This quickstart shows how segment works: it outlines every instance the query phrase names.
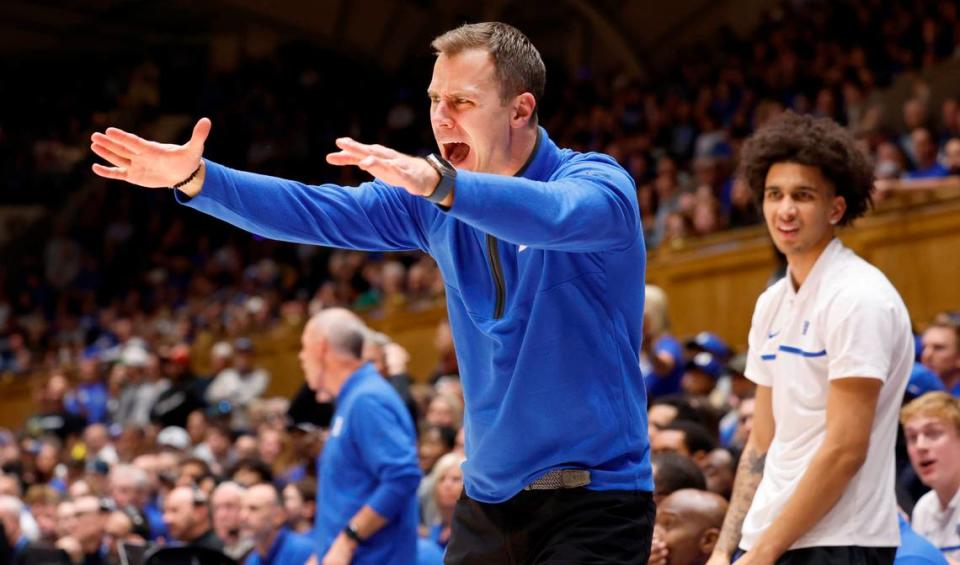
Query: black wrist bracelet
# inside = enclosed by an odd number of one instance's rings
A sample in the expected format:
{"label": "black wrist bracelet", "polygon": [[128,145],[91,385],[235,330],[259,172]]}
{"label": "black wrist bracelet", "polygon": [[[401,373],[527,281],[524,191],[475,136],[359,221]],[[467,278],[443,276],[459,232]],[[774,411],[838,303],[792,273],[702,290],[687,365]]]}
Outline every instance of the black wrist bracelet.
{"label": "black wrist bracelet", "polygon": [[196,178],[202,167],[202,160],[197,168],[193,172],[189,177],[182,181],[172,186],[173,189],[178,189],[187,184]]}
{"label": "black wrist bracelet", "polygon": [[349,524],[343,529],[343,533],[349,538],[354,541],[358,544],[362,544],[363,540],[360,536],[356,528],[353,524]]}

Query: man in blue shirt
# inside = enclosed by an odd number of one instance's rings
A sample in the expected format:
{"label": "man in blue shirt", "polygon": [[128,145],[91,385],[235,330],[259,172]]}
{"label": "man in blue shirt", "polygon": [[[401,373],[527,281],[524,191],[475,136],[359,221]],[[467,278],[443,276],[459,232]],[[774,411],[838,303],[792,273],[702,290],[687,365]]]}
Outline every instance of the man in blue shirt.
{"label": "man in blue shirt", "polygon": [[393,387],[360,357],[367,328],[355,315],[345,309],[327,309],[314,316],[304,328],[300,361],[309,387],[316,392],[325,391],[334,397],[336,407],[326,443],[319,459],[317,507],[314,534],[324,562],[396,564],[414,563],[416,557],[417,521],[416,491],[421,477],[416,454],[414,426],[408,411]]}
{"label": "man in blue shirt", "polygon": [[274,485],[263,483],[251,487],[245,491],[240,518],[243,532],[254,540],[254,548],[245,561],[245,565],[303,565],[315,556],[316,548],[311,539],[306,536],[293,532],[285,526],[286,516],[281,493]]}
{"label": "man in blue shirt", "polygon": [[639,366],[646,257],[634,182],[610,156],[560,149],[538,125],[537,106],[545,85],[545,66],[536,49],[521,32],[503,23],[465,24],[433,40],[437,57],[428,93],[432,128],[440,153],[424,159],[342,137],[336,143],[341,150],[326,157],[331,164],[359,167],[377,179],[357,187],[314,186],[237,171],[201,158],[212,123],[202,118],[185,146],[163,145],[113,128],[94,134],[92,150],[114,166],[94,165],[95,174],[148,187],[171,187],[181,202],[263,236],[283,240],[365,250],[422,250],[434,256],[445,280],[448,311],[465,394],[465,496],[455,513],[446,560],[456,562],[563,557],[574,560],[647,561],[654,513],[646,420],[646,395]]}

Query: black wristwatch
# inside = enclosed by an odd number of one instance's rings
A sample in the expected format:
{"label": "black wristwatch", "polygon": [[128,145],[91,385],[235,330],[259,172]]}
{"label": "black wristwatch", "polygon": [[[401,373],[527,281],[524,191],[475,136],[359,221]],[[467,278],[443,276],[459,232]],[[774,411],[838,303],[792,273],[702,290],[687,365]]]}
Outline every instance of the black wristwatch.
{"label": "black wristwatch", "polygon": [[424,158],[440,175],[440,179],[436,187],[432,193],[424,197],[436,204],[440,204],[452,191],[454,187],[456,178],[456,169],[447,161],[435,153],[432,153]]}
{"label": "black wristwatch", "polygon": [[343,533],[349,538],[354,541],[358,544],[362,544],[364,540],[361,538],[357,529],[351,522],[343,529]]}

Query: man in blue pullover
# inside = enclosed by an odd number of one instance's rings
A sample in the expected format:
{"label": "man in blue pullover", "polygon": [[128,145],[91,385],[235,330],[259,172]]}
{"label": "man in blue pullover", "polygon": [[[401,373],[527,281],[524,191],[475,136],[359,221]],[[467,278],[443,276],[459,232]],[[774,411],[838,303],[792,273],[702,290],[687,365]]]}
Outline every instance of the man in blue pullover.
{"label": "man in blue pullover", "polygon": [[367,329],[355,314],[343,309],[327,309],[314,316],[303,330],[300,360],[309,388],[315,392],[325,391],[335,398],[335,409],[328,436],[318,462],[318,491],[314,533],[324,564],[344,563],[401,564],[415,563],[418,515],[416,493],[421,477],[416,451],[414,424],[406,407],[392,385],[377,373],[373,365],[362,360],[362,350]]}
{"label": "man in blue pullover", "polygon": [[464,388],[467,462],[463,465],[465,492],[454,516],[447,562],[547,561],[558,556],[578,562],[646,562],[654,512],[645,407],[646,397],[638,362],[642,330],[645,252],[634,185],[629,175],[610,156],[560,149],[538,125],[536,108],[545,84],[545,67],[536,49],[521,32],[503,23],[465,24],[433,40],[437,56],[429,91],[432,127],[440,152],[425,159],[344,138],[336,140],[340,151],[326,156],[329,163],[358,166],[376,178],[357,187],[315,186],[233,170],[201,157],[212,123],[202,118],[185,146],[158,144],[114,128],[93,135],[92,150],[114,166],[94,165],[95,174],[148,187],[171,187],[182,203],[267,238],[364,250],[422,250],[435,257],[446,283],[447,305]]}

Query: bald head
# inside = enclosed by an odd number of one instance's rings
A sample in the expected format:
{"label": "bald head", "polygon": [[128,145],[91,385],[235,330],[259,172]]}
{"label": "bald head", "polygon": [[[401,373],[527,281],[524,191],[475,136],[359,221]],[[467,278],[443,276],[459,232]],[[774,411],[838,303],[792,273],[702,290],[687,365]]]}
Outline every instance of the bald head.
{"label": "bald head", "polygon": [[656,524],[662,533],[662,538],[669,549],[669,565],[699,565],[706,562],[713,551],[720,531],[727,508],[727,501],[718,494],[696,489],[682,489],[674,492],[663,500],[657,510]]}
{"label": "bald head", "polygon": [[721,496],[715,493],[694,489],[682,489],[673,493],[664,501],[664,505],[692,520],[699,520],[707,527],[721,527],[728,505],[727,501]]}
{"label": "bald head", "polygon": [[347,309],[339,308],[329,308],[318,313],[310,319],[305,330],[305,336],[309,335],[311,339],[323,339],[327,341],[331,348],[340,353],[359,360],[362,355],[363,345],[368,330],[362,320],[355,314]]}
{"label": "bald head", "polygon": [[286,515],[283,503],[282,494],[273,484],[262,483],[250,487],[245,494],[241,514],[242,525],[244,532],[261,542],[271,539],[283,526],[286,521]]}

